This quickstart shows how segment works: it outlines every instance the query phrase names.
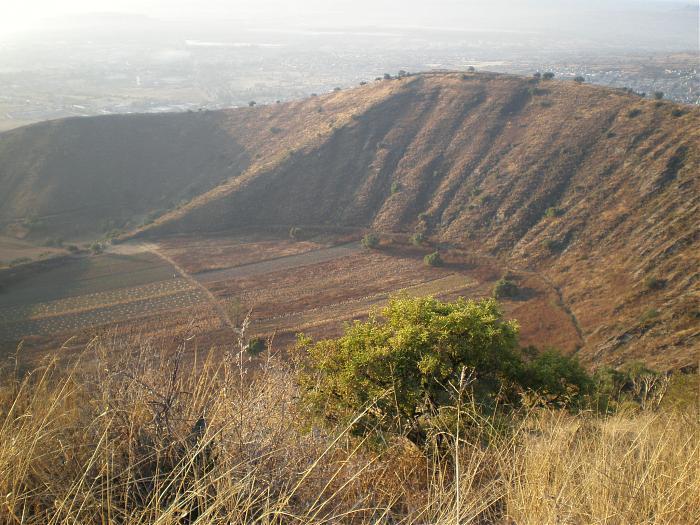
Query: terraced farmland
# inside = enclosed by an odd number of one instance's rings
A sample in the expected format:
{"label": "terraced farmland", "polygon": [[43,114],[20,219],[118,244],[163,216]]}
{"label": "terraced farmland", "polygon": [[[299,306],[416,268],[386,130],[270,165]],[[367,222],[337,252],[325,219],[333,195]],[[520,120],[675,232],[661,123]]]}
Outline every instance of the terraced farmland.
{"label": "terraced farmland", "polygon": [[[446,264],[441,267],[427,267],[422,260],[429,249],[391,240],[380,250],[364,250],[357,241],[347,242],[347,237],[314,242],[290,243],[289,238],[278,238],[279,246],[267,235],[260,238],[220,235],[214,238],[170,238],[159,244],[130,244],[115,246],[115,252],[95,257],[78,258],[11,283],[0,296],[0,341],[17,341],[31,335],[39,338],[39,345],[56,344],[79,332],[84,339],[98,328],[112,326],[118,331],[162,338],[180,329],[195,322],[198,336],[209,345],[230,344],[232,335],[227,317],[235,309],[252,312],[248,335],[276,336],[281,347],[292,341],[296,333],[301,331],[318,338],[338,333],[344,322],[364,317],[373,308],[382,306],[392,294],[431,295],[447,298],[488,296],[503,270],[496,261],[453,250],[445,252]],[[543,340],[567,349],[577,343],[577,333],[566,312],[558,306],[556,293],[543,281],[531,276],[521,282],[529,287],[528,298],[505,302],[506,310],[525,320],[523,342]],[[564,334],[560,339],[548,341],[546,333]],[[212,268],[192,274],[187,270]],[[206,265],[210,253],[213,265]]]}
{"label": "terraced farmland", "polygon": [[205,293],[180,276],[173,267],[154,254],[143,253],[135,255],[108,254],[96,257],[75,258],[57,267],[38,271],[25,278],[10,283],[0,297],[0,340],[5,341],[17,340],[29,335],[67,334],[95,326],[136,319],[150,313],[191,307],[206,300]]}

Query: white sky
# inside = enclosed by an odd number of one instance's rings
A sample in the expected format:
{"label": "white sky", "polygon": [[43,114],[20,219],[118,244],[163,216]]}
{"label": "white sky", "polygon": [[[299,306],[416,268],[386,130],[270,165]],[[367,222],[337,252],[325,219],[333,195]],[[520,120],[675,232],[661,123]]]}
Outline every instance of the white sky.
{"label": "white sky", "polygon": [[137,13],[166,19],[209,16],[254,17],[262,21],[268,15],[277,18],[288,16],[297,18],[309,16],[311,22],[316,16],[325,21],[372,24],[386,23],[394,13],[406,20],[414,20],[419,25],[423,19],[439,15],[449,18],[451,13],[464,17],[473,16],[476,20],[481,16],[496,18],[513,11],[526,10],[531,6],[547,10],[554,10],[572,8],[594,10],[603,6],[608,9],[617,5],[629,7],[648,5],[652,3],[691,3],[698,0],[0,0],[0,33],[7,34],[39,27],[48,19],[55,17],[104,12]]}

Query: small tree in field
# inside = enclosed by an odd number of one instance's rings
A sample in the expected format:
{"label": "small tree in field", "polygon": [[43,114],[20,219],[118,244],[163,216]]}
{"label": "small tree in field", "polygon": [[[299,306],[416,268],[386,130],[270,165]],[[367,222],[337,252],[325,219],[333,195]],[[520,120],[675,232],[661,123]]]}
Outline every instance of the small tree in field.
{"label": "small tree in field", "polygon": [[656,101],[657,100],[662,100],[664,97],[664,93],[660,91],[656,91],[653,95]]}
{"label": "small tree in field", "polygon": [[300,338],[297,348],[303,365],[300,381],[305,400],[316,415],[333,422],[346,422],[373,404],[374,408],[366,412],[357,423],[356,432],[363,433],[375,427],[408,435],[413,441],[421,442],[424,429],[430,426],[432,417],[452,401],[446,385],[459,382],[466,372],[475,378],[480,403],[489,404],[511,387],[511,381],[520,373],[522,366],[517,350],[517,323],[504,321],[497,303],[491,299],[478,302],[462,300],[452,303],[443,303],[432,298],[392,298],[382,311],[371,313],[367,322],[357,322],[348,326],[342,337],[313,344],[311,340]]}
{"label": "small tree in field", "polygon": [[542,76],[543,79],[546,80],[550,80],[554,78],[555,76],[556,75],[552,72],[545,72]]}
{"label": "small tree in field", "polygon": [[436,251],[429,254],[424,257],[424,263],[429,266],[435,267],[442,266],[444,263],[438,251]]}
{"label": "small tree in field", "polygon": [[380,240],[379,236],[374,233],[367,233],[363,238],[361,242],[362,246],[368,249],[375,249],[379,246]]}

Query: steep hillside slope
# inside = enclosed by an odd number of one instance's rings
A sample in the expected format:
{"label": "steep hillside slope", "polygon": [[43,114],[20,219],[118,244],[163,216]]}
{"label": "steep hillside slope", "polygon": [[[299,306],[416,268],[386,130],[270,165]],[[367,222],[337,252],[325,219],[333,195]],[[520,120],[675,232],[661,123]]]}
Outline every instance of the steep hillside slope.
{"label": "steep hillside slope", "polygon": [[36,238],[55,236],[69,238],[100,234],[111,229],[135,226],[149,215],[153,216],[216,186],[246,168],[249,162],[246,152],[220,127],[221,115],[213,112],[183,114],[112,116],[51,121],[0,134],[0,228]]}
{"label": "steep hillside slope", "polygon": [[[138,188],[138,199],[108,188],[97,204],[131,207],[128,213],[145,213],[149,207],[172,208],[154,221],[131,231],[121,239],[223,230],[252,225],[340,225],[403,233],[423,232],[433,240],[497,257],[515,269],[537,272],[556,287],[579,327],[584,343],[580,354],[586,359],[614,362],[635,357],[674,367],[697,362],[700,337],[700,109],[650,101],[618,91],[563,81],[543,81],[504,75],[422,74],[311,98],[299,102],[210,113],[59,122],[0,135],[0,184],[12,183],[2,203],[3,219],[20,217],[33,197],[40,217],[88,194],[83,184],[104,184],[91,170],[111,157],[109,179],[123,180],[128,188]],[[67,176],[72,165],[80,165],[80,179]],[[195,180],[203,182],[199,192],[186,191]],[[59,185],[73,179],[72,194]],[[112,137],[140,137],[128,144]],[[75,148],[83,136],[87,142],[82,152]],[[105,137],[117,146],[102,150]],[[88,216],[96,218],[110,213],[104,209]],[[189,201],[173,208],[181,198]]]}
{"label": "steep hillside slope", "polygon": [[[578,322],[586,342],[582,355],[594,359],[618,360],[636,357],[677,365],[696,361],[700,338],[700,110],[647,101],[620,92],[558,81],[534,83],[528,79],[489,75],[464,76],[454,74],[416,77],[306,101],[293,108],[273,107],[255,110],[262,121],[287,130],[285,146],[260,153],[260,161],[236,180],[194,200],[190,205],[164,217],[142,234],[206,230],[254,224],[335,224],[364,226],[381,231],[422,231],[445,243],[453,243],[508,259],[513,266],[542,272],[557,286]],[[229,112],[228,128],[242,142],[238,112]],[[299,115],[314,115],[306,122]],[[370,104],[365,93],[375,95]]]}

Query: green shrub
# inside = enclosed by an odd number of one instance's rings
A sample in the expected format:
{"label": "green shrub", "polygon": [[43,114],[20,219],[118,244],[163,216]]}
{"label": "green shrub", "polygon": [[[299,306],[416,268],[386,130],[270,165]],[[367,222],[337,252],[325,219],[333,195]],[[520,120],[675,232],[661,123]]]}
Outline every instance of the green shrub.
{"label": "green shrub", "polygon": [[401,189],[401,187],[400,183],[395,181],[395,182],[392,183],[390,190],[392,195],[399,192]]}
{"label": "green shrub", "polygon": [[361,434],[374,428],[405,434],[418,443],[440,408],[451,404],[448,383],[458,384],[464,371],[475,379],[473,386],[479,405],[492,405],[498,396],[509,392],[516,377],[521,373],[522,365],[517,348],[517,325],[514,321],[505,322],[497,303],[491,299],[479,302],[460,300],[453,303],[443,303],[431,298],[392,298],[379,316],[374,311],[367,321],[348,325],[342,338],[315,342],[301,338],[297,347],[301,354],[302,368],[300,379],[304,398],[314,413],[330,422],[347,422],[371,407],[362,415],[354,430]]}
{"label": "green shrub", "polygon": [[425,236],[422,232],[418,232],[411,236],[411,243],[415,246],[421,246],[425,241]]}
{"label": "green shrub", "polygon": [[68,252],[74,254],[79,252],[80,250],[80,249],[77,245],[71,244],[72,245],[68,245],[67,248]]}
{"label": "green shrub", "polygon": [[550,218],[561,217],[559,216],[563,215],[563,210],[557,207],[549,207],[545,212],[545,217]]}
{"label": "green shrub", "polygon": [[533,78],[537,80],[541,79],[542,75],[540,72],[536,72],[533,74]]}
{"label": "green shrub", "polygon": [[258,356],[266,350],[267,346],[265,339],[261,337],[254,337],[249,340],[245,348],[246,352],[247,352],[253,356]]}
{"label": "green shrub", "polygon": [[664,288],[666,284],[665,280],[652,276],[645,279],[644,285],[647,290],[659,290]]}
{"label": "green shrub", "polygon": [[379,246],[380,238],[377,234],[373,233],[368,233],[363,237],[361,242],[362,246],[368,249],[375,249]]}
{"label": "green shrub", "polygon": [[576,76],[575,78],[574,76],[574,81],[578,83],[583,83],[585,82],[585,78],[582,76]]}
{"label": "green shrub", "polygon": [[354,432],[364,434],[374,429],[403,435],[420,444],[430,430],[443,425],[446,416],[454,412],[455,391],[462,392],[460,386],[468,387],[473,410],[489,414],[499,402],[516,407],[525,389],[535,390],[544,403],[565,406],[581,403],[593,382],[576,360],[550,351],[525,359],[518,347],[518,329],[516,321],[505,321],[497,302],[492,299],[478,301],[459,299],[454,302],[442,302],[432,298],[393,297],[381,312],[372,312],[366,322],[357,321],[346,327],[343,337],[315,342],[300,335],[296,349],[300,370],[299,380],[304,402],[314,416],[333,424],[345,424],[354,420]]}
{"label": "green shrub", "polygon": [[493,293],[494,298],[498,299],[505,298],[512,298],[517,296],[519,292],[519,288],[517,284],[513,281],[505,278],[501,278],[496,284],[494,288]]}
{"label": "green shrub", "polygon": [[429,254],[424,257],[424,264],[434,267],[438,267],[443,265],[444,263],[438,251],[436,251]]}
{"label": "green shrub", "polygon": [[662,100],[664,97],[664,93],[660,91],[657,91],[653,93],[653,95],[655,100]]}
{"label": "green shrub", "polygon": [[672,111],[672,116],[675,117],[680,117],[684,115],[685,113],[685,111],[679,108],[674,108]]}
{"label": "green shrub", "polygon": [[546,80],[550,80],[554,78],[555,76],[556,75],[552,72],[545,72],[542,76],[543,79]]}
{"label": "green shrub", "polygon": [[646,323],[658,317],[660,314],[658,310],[654,308],[648,308],[642,315],[640,319],[641,323]]}
{"label": "green shrub", "polygon": [[89,247],[89,249],[91,253],[96,255],[102,253],[104,250],[104,246],[102,243],[95,241]]}
{"label": "green shrub", "polygon": [[254,101],[249,101],[248,104],[249,107],[253,108],[256,104],[256,102]]}
{"label": "green shrub", "polygon": [[564,247],[564,243],[560,241],[551,238],[549,239],[545,239],[542,244],[548,251],[553,252],[561,251]]}
{"label": "green shrub", "polygon": [[548,350],[541,353],[525,364],[521,380],[523,387],[538,393],[546,404],[560,407],[569,406],[579,406],[592,391],[593,381],[575,357],[565,356],[554,350]]}
{"label": "green shrub", "polygon": [[295,226],[290,228],[289,235],[290,238],[296,241],[300,241],[301,240],[305,237],[305,233],[303,229],[299,227]]}
{"label": "green shrub", "polygon": [[642,112],[639,108],[635,108],[635,109],[630,110],[627,115],[630,118],[634,118],[640,115]]}

